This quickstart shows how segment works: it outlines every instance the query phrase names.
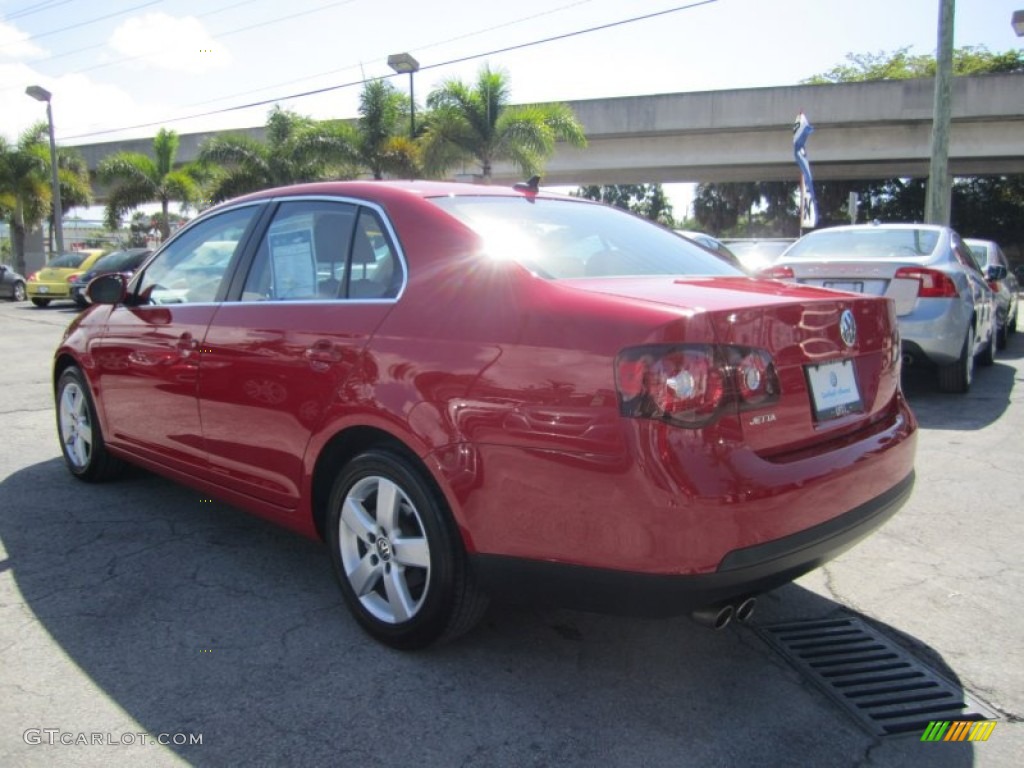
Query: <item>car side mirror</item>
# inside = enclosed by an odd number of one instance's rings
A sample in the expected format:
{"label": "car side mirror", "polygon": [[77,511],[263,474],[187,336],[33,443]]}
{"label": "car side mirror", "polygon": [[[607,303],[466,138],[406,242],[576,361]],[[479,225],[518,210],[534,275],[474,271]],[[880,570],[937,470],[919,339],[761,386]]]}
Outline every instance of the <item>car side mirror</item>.
{"label": "car side mirror", "polygon": [[997,264],[993,265],[989,265],[986,269],[986,279],[994,281],[1001,281],[1006,279],[1007,275],[1007,268],[1002,265]]}
{"label": "car side mirror", "polygon": [[86,293],[90,301],[94,304],[116,305],[124,302],[127,295],[127,279],[122,275],[113,273],[100,276],[92,280],[86,288]]}

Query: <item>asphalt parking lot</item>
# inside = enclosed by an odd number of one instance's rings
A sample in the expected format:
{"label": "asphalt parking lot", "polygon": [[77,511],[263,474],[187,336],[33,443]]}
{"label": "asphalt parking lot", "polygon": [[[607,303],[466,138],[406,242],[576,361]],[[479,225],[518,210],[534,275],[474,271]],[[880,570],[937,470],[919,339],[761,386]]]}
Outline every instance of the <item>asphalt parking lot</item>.
{"label": "asphalt parking lot", "polygon": [[[992,368],[981,370],[968,396],[940,395],[923,375],[908,375],[907,393],[921,424],[915,491],[908,505],[878,533],[825,567],[761,599],[752,622],[714,633],[683,618],[659,621],[493,606],[481,627],[452,645],[410,655],[386,649],[364,635],[343,607],[324,548],[141,470],[113,484],[89,486],[76,481],[64,470],[55,433],[50,382],[50,357],[74,311],[66,304],[44,309],[3,302],[0,310],[0,766],[222,765],[493,766],[882,765],[995,766],[1024,765],[1024,606],[1022,570],[1024,551],[1024,334],[1015,335]],[[998,714],[999,721],[986,742],[921,743],[920,733],[879,737],[846,713],[766,643],[764,633],[779,622],[853,616]]]}

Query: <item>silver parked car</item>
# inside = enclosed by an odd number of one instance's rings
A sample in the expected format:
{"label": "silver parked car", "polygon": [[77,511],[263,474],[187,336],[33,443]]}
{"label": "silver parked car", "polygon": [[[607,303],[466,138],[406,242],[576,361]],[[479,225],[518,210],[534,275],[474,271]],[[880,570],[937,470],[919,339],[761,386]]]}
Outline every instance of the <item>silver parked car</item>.
{"label": "silver parked car", "polygon": [[993,293],[964,242],[955,231],[947,227],[919,224],[872,224],[835,227],[816,231],[802,237],[761,275],[845,291],[888,297],[895,303],[905,364],[930,364],[937,369],[939,389],[948,392],[966,393],[972,383],[975,360],[986,366],[994,362],[996,344],[995,305]]}
{"label": "silver parked car", "polygon": [[1011,270],[1007,258],[997,243],[989,240],[966,238],[964,241],[972,252],[995,294],[997,325],[997,349],[1005,349],[1009,335],[1016,331],[1018,315],[1018,293],[1020,286],[1017,278]]}

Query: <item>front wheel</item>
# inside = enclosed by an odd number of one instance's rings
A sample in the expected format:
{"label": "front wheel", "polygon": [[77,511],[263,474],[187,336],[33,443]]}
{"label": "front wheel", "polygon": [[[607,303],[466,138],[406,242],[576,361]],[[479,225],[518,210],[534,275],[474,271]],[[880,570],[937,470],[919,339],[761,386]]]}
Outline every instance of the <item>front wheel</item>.
{"label": "front wheel", "polygon": [[488,601],[477,586],[459,536],[442,495],[421,475],[421,470],[400,454],[382,449],[365,452],[348,463],[335,482],[330,499],[327,537],[333,564],[346,603],[361,626],[377,640],[398,649],[419,649],[441,639],[450,639],[472,628],[483,614]]}
{"label": "front wheel", "polygon": [[50,299],[46,299],[34,297],[31,300],[34,305],[41,308],[46,307],[50,304]]}
{"label": "front wheel", "polygon": [[964,393],[968,392],[973,379],[974,365],[975,358],[973,352],[975,338],[973,323],[968,328],[966,336],[959,359],[951,365],[941,367],[938,371],[938,384],[940,391],[948,393]]}
{"label": "front wheel", "polygon": [[122,462],[108,452],[96,414],[95,406],[84,376],[78,368],[70,367],[63,372],[58,381],[56,396],[58,433],[65,462],[72,474],[83,481],[98,482],[112,478],[122,469]]}
{"label": "front wheel", "polygon": [[13,300],[16,302],[20,302],[26,300],[26,291],[25,284],[19,281],[14,285]]}

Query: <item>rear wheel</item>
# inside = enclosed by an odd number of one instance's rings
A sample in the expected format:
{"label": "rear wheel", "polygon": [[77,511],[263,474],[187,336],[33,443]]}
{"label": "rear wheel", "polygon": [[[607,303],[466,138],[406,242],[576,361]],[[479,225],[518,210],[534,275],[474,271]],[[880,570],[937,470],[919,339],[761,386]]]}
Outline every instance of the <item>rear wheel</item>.
{"label": "rear wheel", "polygon": [[65,462],[72,474],[84,481],[97,482],[109,479],[119,473],[123,466],[122,462],[107,451],[93,401],[83,374],[77,367],[70,367],[63,372],[58,381],[57,392],[57,419],[58,433]]}
{"label": "rear wheel", "polygon": [[49,305],[51,299],[46,299],[34,297],[31,300],[34,305],[38,307],[45,307]]}
{"label": "rear wheel", "polygon": [[347,465],[336,480],[330,499],[328,530],[330,553],[345,601],[360,625],[375,639],[398,649],[418,649],[441,639],[450,639],[472,628],[482,616],[488,601],[478,588],[457,531],[441,494],[423,478],[420,469],[398,453],[377,449],[359,455]]}
{"label": "rear wheel", "polygon": [[973,380],[974,362],[973,348],[975,340],[973,322],[968,328],[967,335],[965,339],[959,359],[951,365],[940,367],[938,371],[938,384],[940,391],[948,393],[967,393]]}

